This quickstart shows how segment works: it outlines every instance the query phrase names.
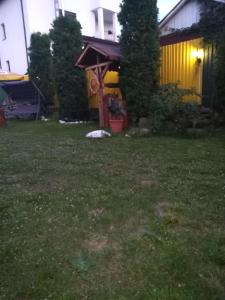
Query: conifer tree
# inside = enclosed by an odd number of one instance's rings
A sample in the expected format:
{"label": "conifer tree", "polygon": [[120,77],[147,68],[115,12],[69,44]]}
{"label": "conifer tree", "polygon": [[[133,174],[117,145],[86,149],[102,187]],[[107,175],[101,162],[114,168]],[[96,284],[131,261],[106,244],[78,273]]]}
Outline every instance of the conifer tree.
{"label": "conifer tree", "polygon": [[81,52],[83,43],[82,41],[81,26],[77,20],[69,16],[61,16],[54,21],[53,28],[50,32],[50,36],[53,43],[52,45],[53,51],[53,64],[55,84],[60,105],[60,111],[61,117],[72,119],[76,118],[81,119],[86,117],[87,113],[87,99],[86,76],[84,71],[74,67],[75,62]]}
{"label": "conifer tree", "polygon": [[28,70],[29,76],[36,84],[44,95],[46,99],[46,104],[51,104],[54,92],[53,88],[52,67],[52,58],[50,48],[50,40],[49,35],[45,34],[38,33],[31,34],[31,45],[29,49],[30,64]]}
{"label": "conifer tree", "polygon": [[208,0],[201,0],[202,5],[202,9],[201,18],[199,23],[200,31],[204,39],[207,44],[212,44],[215,50],[215,54],[212,61],[213,66],[212,79],[214,88],[212,97],[214,98],[214,108],[220,111],[225,111],[225,3]]}
{"label": "conifer tree", "polygon": [[149,111],[149,106],[151,97],[157,89],[159,80],[159,70],[160,54],[159,35],[157,14],[158,16],[157,1],[155,0],[123,0],[121,7],[121,11],[119,15],[119,19],[122,29],[120,41],[122,54],[121,70],[120,75],[120,82],[123,96],[127,102],[129,111],[132,116],[136,118],[147,116]]}

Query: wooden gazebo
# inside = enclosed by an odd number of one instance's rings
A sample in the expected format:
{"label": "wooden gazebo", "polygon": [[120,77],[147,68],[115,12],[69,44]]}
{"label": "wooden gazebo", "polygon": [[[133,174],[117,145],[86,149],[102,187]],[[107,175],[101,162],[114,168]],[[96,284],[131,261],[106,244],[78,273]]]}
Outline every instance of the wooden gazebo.
{"label": "wooden gazebo", "polygon": [[85,46],[82,52],[76,62],[75,66],[86,70],[87,71],[92,71],[95,75],[98,80],[99,86],[98,92],[99,94],[99,117],[100,127],[105,127],[103,105],[103,100],[104,78],[108,70],[109,71],[118,71],[120,63],[121,55],[119,44],[115,42],[100,39],[89,37],[85,37]]}

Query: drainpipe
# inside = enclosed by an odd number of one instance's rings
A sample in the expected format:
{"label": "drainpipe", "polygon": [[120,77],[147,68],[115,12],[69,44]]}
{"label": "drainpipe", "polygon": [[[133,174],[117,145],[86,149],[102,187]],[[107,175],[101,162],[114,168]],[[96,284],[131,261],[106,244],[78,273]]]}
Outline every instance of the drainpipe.
{"label": "drainpipe", "polygon": [[29,66],[28,50],[27,36],[26,33],[26,27],[25,22],[24,11],[23,0],[20,0],[21,10],[22,15],[23,29],[24,33],[25,49],[26,55],[27,65],[27,69]]}
{"label": "drainpipe", "polygon": [[98,30],[99,38],[103,39],[105,38],[104,27],[104,21],[103,8],[99,7],[97,11],[98,17]]}
{"label": "drainpipe", "polygon": [[62,15],[65,16],[65,11],[64,0],[60,0],[61,5]]}
{"label": "drainpipe", "polygon": [[114,12],[113,15],[113,29],[114,41],[118,40],[117,39],[117,13]]}
{"label": "drainpipe", "polygon": [[59,7],[59,3],[58,0],[54,0],[54,6],[55,14],[55,18],[59,17],[58,16]]}

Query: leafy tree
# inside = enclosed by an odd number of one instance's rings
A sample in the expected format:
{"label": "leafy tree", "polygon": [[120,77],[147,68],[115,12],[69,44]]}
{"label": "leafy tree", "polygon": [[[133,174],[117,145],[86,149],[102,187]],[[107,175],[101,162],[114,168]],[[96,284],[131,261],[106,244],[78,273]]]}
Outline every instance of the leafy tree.
{"label": "leafy tree", "polygon": [[160,56],[159,35],[157,14],[158,16],[157,1],[155,0],[123,0],[121,7],[121,11],[119,15],[119,19],[122,29],[120,41],[122,54],[120,78],[122,93],[128,104],[128,109],[132,117],[139,118],[148,115],[150,101],[151,97],[157,89],[159,80],[159,68]]}
{"label": "leafy tree", "polygon": [[75,62],[81,52],[83,43],[82,44],[81,25],[77,20],[68,16],[61,16],[54,21],[53,28],[50,32],[50,36],[53,43],[52,45],[53,49],[53,62],[55,83],[60,105],[60,113],[62,117],[70,119],[77,118],[81,119],[86,117],[87,109],[87,99],[86,76],[84,71],[74,67]]}
{"label": "leafy tree", "polygon": [[29,49],[30,64],[28,71],[30,77],[37,85],[45,97],[48,104],[52,103],[52,100],[54,92],[53,88],[52,67],[52,58],[50,48],[50,40],[49,35],[45,34],[38,33],[31,34],[31,45]]}

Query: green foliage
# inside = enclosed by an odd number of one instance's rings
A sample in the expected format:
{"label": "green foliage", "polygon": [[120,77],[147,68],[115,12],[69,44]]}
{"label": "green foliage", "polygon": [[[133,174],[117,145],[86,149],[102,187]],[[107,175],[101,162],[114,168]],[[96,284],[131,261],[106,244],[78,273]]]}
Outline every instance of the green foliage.
{"label": "green foliage", "polygon": [[196,95],[196,91],[189,89],[184,89],[178,88],[178,83],[168,83],[170,84],[161,85],[158,91],[151,97],[150,108],[150,114],[153,130],[157,132],[165,131],[169,127],[173,130],[179,130],[184,128],[186,123],[183,117],[184,114],[189,111],[189,115],[194,111],[197,106],[194,104],[189,103],[189,104],[183,102],[183,97],[190,95]]}
{"label": "green foliage", "polygon": [[225,110],[225,4],[218,2],[210,0],[200,0],[203,4],[202,8],[202,12],[201,19],[199,23],[200,30],[203,36],[206,43],[211,43],[215,46],[216,52],[215,58],[213,62],[214,68],[212,76],[212,80],[214,81],[214,85],[215,89],[213,93],[215,100],[214,98],[215,107],[218,111]]}
{"label": "green foliage", "polygon": [[132,117],[138,118],[146,116],[148,114],[151,97],[157,88],[159,80],[159,63],[160,57],[159,36],[157,15],[158,13],[156,0],[123,0],[121,7],[121,11],[119,15],[119,19],[122,29],[120,41],[122,56],[120,78],[121,88],[123,96],[127,102],[129,112]]}
{"label": "green foliage", "polygon": [[31,45],[29,49],[30,64],[28,70],[30,78],[34,81],[41,91],[45,97],[48,104],[52,103],[52,99],[54,94],[53,84],[52,71],[52,58],[50,48],[50,40],[49,35],[45,34],[38,33],[31,34]]}
{"label": "green foliage", "polygon": [[225,29],[225,4],[211,0],[201,0],[202,4],[202,9],[201,18],[199,24],[200,30],[206,42],[219,42],[220,40],[221,34]]}
{"label": "green foliage", "polygon": [[53,62],[55,83],[60,105],[60,111],[61,117],[72,119],[77,118],[81,119],[86,117],[87,111],[87,99],[86,76],[84,71],[74,67],[75,62],[81,52],[83,43],[82,41],[81,28],[80,23],[76,20],[68,16],[60,17],[55,20],[53,24],[53,28],[50,32],[50,36],[53,42]]}
{"label": "green foliage", "polygon": [[225,30],[222,36],[221,35],[220,43],[217,50],[215,64],[215,81],[216,93],[217,105],[216,105],[219,110],[225,110]]}

